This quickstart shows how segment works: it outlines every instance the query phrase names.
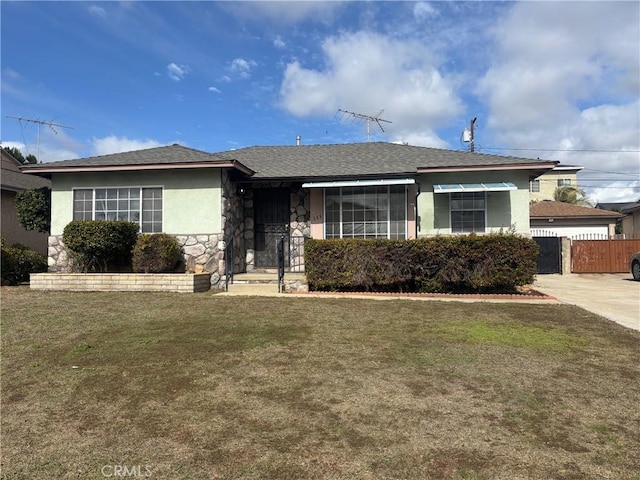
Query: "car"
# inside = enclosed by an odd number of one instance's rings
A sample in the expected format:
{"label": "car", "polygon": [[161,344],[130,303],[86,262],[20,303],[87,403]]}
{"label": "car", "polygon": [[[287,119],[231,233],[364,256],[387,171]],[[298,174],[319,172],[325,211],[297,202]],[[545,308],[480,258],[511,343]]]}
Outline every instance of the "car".
{"label": "car", "polygon": [[631,258],[629,264],[630,270],[635,281],[640,281],[640,252],[636,252]]}

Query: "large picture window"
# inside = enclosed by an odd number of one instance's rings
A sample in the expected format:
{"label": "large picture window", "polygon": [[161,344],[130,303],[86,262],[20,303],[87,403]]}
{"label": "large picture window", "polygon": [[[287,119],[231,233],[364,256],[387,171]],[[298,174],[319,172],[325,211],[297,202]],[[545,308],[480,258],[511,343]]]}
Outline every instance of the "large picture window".
{"label": "large picture window", "polygon": [[140,231],[146,233],[162,232],[162,213],[163,209],[162,202],[163,192],[161,187],[144,188],[138,187],[128,188],[109,188],[75,189],[73,193],[73,220],[116,220],[133,222],[140,224]]}
{"label": "large picture window", "polygon": [[406,238],[406,185],[385,185],[383,186],[345,187],[326,188],[325,193],[325,238],[387,238],[391,239]]}
{"label": "large picture window", "polygon": [[484,233],[486,229],[486,196],[485,192],[473,192],[469,193],[450,193],[451,228],[452,233]]}

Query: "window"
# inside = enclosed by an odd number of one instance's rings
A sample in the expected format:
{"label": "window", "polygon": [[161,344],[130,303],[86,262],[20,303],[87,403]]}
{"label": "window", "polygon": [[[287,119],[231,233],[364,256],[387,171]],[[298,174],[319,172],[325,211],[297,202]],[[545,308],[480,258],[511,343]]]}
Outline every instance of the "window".
{"label": "window", "polygon": [[485,232],[486,219],[486,197],[485,192],[475,192],[471,193],[450,193],[450,200],[451,226],[452,233],[462,233]]}
{"label": "window", "polygon": [[77,189],[73,191],[73,220],[109,220],[130,221],[140,224],[140,231],[147,233],[162,232],[162,202],[163,192],[161,187],[147,188],[133,187],[135,188],[111,188]]}
{"label": "window", "polygon": [[325,238],[406,238],[406,187],[402,185],[388,185],[386,186],[358,187],[344,187],[326,188],[325,193]]}
{"label": "window", "polygon": [[558,187],[567,186],[571,186],[572,184],[572,183],[571,179],[558,179],[557,181],[557,185]]}
{"label": "window", "polygon": [[540,192],[540,180],[531,180],[530,183],[529,188],[530,192],[535,193]]}

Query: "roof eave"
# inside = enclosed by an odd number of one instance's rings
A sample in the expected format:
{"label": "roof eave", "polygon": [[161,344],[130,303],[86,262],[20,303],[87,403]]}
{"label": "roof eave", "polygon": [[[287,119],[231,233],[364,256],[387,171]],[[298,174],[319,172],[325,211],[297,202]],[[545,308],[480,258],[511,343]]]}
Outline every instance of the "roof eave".
{"label": "roof eave", "polygon": [[484,171],[507,170],[517,170],[540,171],[539,175],[554,168],[559,162],[555,161],[549,162],[521,163],[513,164],[471,165],[462,166],[464,165],[451,166],[423,167],[418,167],[417,172],[421,173],[461,172],[464,171]]}
{"label": "roof eave", "polygon": [[615,220],[623,217],[625,215],[544,215],[540,216],[530,215],[530,219],[533,220],[559,219],[606,219]]}
{"label": "roof eave", "polygon": [[253,182],[272,182],[276,181],[295,182],[318,181],[346,180],[369,179],[392,178],[416,177],[416,171],[409,172],[379,173],[337,175],[305,175],[284,177],[282,176],[257,176],[247,180]]}
{"label": "roof eave", "polygon": [[113,165],[55,166],[47,166],[45,164],[20,169],[24,173],[36,175],[49,175],[55,173],[75,173],[98,172],[135,171],[158,170],[192,169],[207,168],[233,168],[247,175],[252,176],[255,172],[241,163],[235,160],[229,161],[192,162],[170,163],[142,164]]}

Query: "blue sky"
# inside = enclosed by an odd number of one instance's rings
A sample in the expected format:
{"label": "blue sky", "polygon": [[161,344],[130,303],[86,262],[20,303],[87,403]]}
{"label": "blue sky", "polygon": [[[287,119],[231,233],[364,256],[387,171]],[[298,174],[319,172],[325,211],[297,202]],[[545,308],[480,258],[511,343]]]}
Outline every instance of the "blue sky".
{"label": "blue sky", "polygon": [[[2,143],[37,155],[44,162],[178,143],[211,152],[254,145],[293,144],[299,134],[304,144],[366,142],[366,125],[338,113],[339,109],[385,118],[384,132],[372,124],[370,139],[463,150],[469,146],[461,142],[461,132],[476,116],[476,151],[548,159],[586,166],[579,178],[592,199],[600,201],[630,201],[640,199],[640,3],[634,2],[64,2],[0,2],[2,35],[1,56]],[[6,117],[9,115],[59,123],[73,129],[40,127],[30,123]]]}

